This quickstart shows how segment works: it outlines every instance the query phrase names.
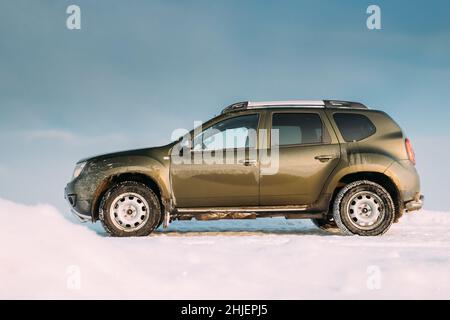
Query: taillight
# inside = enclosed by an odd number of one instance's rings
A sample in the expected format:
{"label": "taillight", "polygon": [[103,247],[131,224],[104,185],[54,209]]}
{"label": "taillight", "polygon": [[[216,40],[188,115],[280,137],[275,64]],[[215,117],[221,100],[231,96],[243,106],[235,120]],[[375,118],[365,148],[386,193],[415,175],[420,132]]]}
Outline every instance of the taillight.
{"label": "taillight", "polygon": [[410,161],[415,165],[416,163],[415,158],[415,154],[410,141],[407,137],[405,140],[405,145],[407,154]]}

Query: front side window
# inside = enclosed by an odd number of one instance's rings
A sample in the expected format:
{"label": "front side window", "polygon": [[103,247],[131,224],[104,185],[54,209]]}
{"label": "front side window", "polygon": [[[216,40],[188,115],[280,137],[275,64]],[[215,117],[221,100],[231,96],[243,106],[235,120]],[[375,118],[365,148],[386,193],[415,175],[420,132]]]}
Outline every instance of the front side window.
{"label": "front side window", "polygon": [[[319,115],[315,113],[275,113],[272,117],[272,145],[277,145],[281,146],[288,145],[311,144],[323,143],[323,127],[321,119]],[[274,130],[278,130],[278,144],[275,134]]]}
{"label": "front side window", "polygon": [[333,116],[336,123],[343,137],[346,142],[360,141],[374,134],[376,130],[375,126],[366,116],[361,114],[347,113],[335,113]]}
{"label": "front side window", "polygon": [[194,138],[193,147],[194,151],[209,150],[235,149],[240,148],[256,148],[256,142],[258,122],[258,114],[250,114],[252,115],[247,115],[230,118],[217,123],[205,130]]}

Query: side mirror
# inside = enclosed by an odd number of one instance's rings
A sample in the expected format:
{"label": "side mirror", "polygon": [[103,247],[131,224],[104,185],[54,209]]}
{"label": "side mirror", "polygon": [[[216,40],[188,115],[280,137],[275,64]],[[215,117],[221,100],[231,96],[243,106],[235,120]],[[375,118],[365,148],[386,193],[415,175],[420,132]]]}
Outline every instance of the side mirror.
{"label": "side mirror", "polygon": [[179,140],[179,146],[178,144],[179,151],[179,155],[182,157],[185,151],[186,150],[190,151],[192,148],[192,142],[190,138],[191,137],[181,137]]}

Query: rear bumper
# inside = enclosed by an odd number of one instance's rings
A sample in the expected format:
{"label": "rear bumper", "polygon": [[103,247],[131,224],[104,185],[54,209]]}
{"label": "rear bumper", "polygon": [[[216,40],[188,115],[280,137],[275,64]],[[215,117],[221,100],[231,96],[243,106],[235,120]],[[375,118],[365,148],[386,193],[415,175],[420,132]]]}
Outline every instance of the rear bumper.
{"label": "rear bumper", "polygon": [[409,212],[419,210],[423,207],[424,196],[418,193],[417,193],[413,200],[409,201],[405,203],[405,210]]}

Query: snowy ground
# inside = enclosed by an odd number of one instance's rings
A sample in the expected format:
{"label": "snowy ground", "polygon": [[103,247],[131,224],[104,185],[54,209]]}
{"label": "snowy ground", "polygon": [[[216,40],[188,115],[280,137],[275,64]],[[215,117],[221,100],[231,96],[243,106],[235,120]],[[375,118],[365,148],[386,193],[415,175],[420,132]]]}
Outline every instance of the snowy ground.
{"label": "snowy ground", "polygon": [[266,219],[225,222],[174,222],[167,231],[160,231],[147,238],[112,238],[106,236],[99,226],[92,226],[75,223],[49,205],[25,206],[0,199],[0,217],[3,222],[0,238],[0,298],[77,298],[220,299],[242,299],[357,298],[386,299],[403,298],[450,298],[450,213],[424,211],[407,215],[384,236],[372,238],[336,236],[319,231],[307,220]]}

